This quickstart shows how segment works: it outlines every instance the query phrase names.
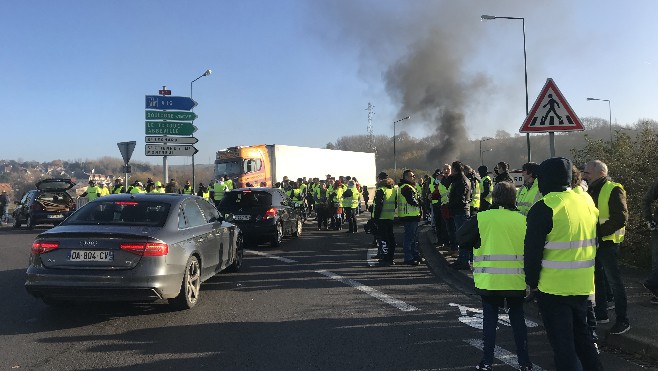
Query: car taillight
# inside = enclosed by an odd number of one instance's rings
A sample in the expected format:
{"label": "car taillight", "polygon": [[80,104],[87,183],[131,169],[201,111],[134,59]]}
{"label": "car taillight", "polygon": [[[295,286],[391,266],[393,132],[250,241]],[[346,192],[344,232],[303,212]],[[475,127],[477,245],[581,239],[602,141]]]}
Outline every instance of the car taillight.
{"label": "car taillight", "polygon": [[168,254],[168,245],[165,243],[147,242],[149,243],[143,242],[145,243],[124,243],[120,244],[120,248],[125,251],[141,256],[163,256]]}
{"label": "car taillight", "polygon": [[265,213],[262,219],[265,220],[273,218],[275,218],[277,214],[277,209],[275,208],[269,208]]}
{"label": "car taillight", "polygon": [[58,248],[60,243],[55,241],[34,241],[33,245],[32,246],[32,253],[36,255],[42,254],[53,250]]}

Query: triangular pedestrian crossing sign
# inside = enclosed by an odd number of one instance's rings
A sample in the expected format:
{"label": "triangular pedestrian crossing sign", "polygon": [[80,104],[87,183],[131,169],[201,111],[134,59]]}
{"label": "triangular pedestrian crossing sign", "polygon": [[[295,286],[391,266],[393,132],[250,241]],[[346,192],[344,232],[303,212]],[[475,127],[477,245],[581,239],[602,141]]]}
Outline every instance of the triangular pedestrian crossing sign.
{"label": "triangular pedestrian crossing sign", "polygon": [[575,131],[583,131],[584,127],[552,79],[548,78],[538,97],[519,131],[521,133],[546,132]]}

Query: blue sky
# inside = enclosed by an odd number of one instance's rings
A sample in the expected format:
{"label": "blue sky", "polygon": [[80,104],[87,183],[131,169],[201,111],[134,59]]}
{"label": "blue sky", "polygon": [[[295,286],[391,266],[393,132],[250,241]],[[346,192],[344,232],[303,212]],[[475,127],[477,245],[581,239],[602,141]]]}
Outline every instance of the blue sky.
{"label": "blue sky", "polygon": [[[404,92],[391,88],[391,71],[408,58],[414,48],[432,38],[442,49],[436,53],[442,63],[425,65],[416,76],[452,76],[456,82],[452,90],[440,94],[444,102],[459,94],[469,139],[495,135],[496,129],[516,133],[525,117],[522,22],[508,20],[480,21],[480,14],[526,17],[529,94],[531,106],[547,78],[552,77],[578,116],[609,117],[606,102],[586,102],[586,96],[612,100],[612,120],[625,126],[643,118],[658,119],[658,27],[654,18],[658,8],[656,1],[550,1],[369,1],[362,0],[122,1],[4,1],[0,2],[0,101],[2,105],[0,159],[51,160],[95,159],[104,156],[120,157],[116,142],[137,140],[133,159],[159,164],[162,158],[144,156],[144,95],[155,94],[165,84],[175,95],[190,96],[190,82],[209,68],[213,73],[194,82],[199,143],[196,163],[212,163],[215,151],[229,146],[268,143],[320,147],[345,135],[366,134],[368,101],[375,105],[374,133],[392,136],[392,122],[404,114],[413,116],[398,129],[422,137],[436,130],[426,113],[402,112],[409,102],[403,102]],[[189,164],[190,158],[170,158],[170,164]],[[469,87],[460,93],[453,90],[460,87]],[[423,89],[422,80],[414,89]]]}

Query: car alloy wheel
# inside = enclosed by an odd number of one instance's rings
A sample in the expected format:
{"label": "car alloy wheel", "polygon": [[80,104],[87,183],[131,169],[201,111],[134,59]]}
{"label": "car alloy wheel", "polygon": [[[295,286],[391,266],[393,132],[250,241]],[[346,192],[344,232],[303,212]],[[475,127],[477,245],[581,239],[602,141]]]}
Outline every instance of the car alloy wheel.
{"label": "car alloy wheel", "polygon": [[272,239],[271,243],[272,247],[279,247],[281,244],[283,237],[283,228],[281,224],[282,223],[277,223],[276,228],[276,234]]}
{"label": "car alloy wheel", "polygon": [[302,233],[303,223],[301,219],[297,219],[295,232],[294,230],[292,236],[295,237],[300,237]]}
{"label": "car alloy wheel", "polygon": [[198,260],[195,256],[191,256],[188,260],[182,282],[180,291],[177,297],[169,301],[174,308],[179,310],[190,309],[196,305],[199,299],[201,279],[200,278],[200,265]]}
{"label": "car alloy wheel", "polygon": [[236,240],[236,248],[235,255],[233,263],[229,266],[228,270],[231,272],[238,272],[242,266],[244,253],[244,238],[240,232]]}

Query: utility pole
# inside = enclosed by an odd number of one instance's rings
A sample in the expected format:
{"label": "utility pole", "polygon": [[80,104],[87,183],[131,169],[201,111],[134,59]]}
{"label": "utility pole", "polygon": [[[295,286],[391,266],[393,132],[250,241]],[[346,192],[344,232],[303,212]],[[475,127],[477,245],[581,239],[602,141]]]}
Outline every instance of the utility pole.
{"label": "utility pole", "polygon": [[376,153],[376,147],[374,141],[373,127],[372,120],[373,115],[375,114],[374,109],[375,106],[373,105],[369,102],[367,107],[366,109],[368,112],[368,123],[367,127],[368,143],[368,148],[374,153]]}

